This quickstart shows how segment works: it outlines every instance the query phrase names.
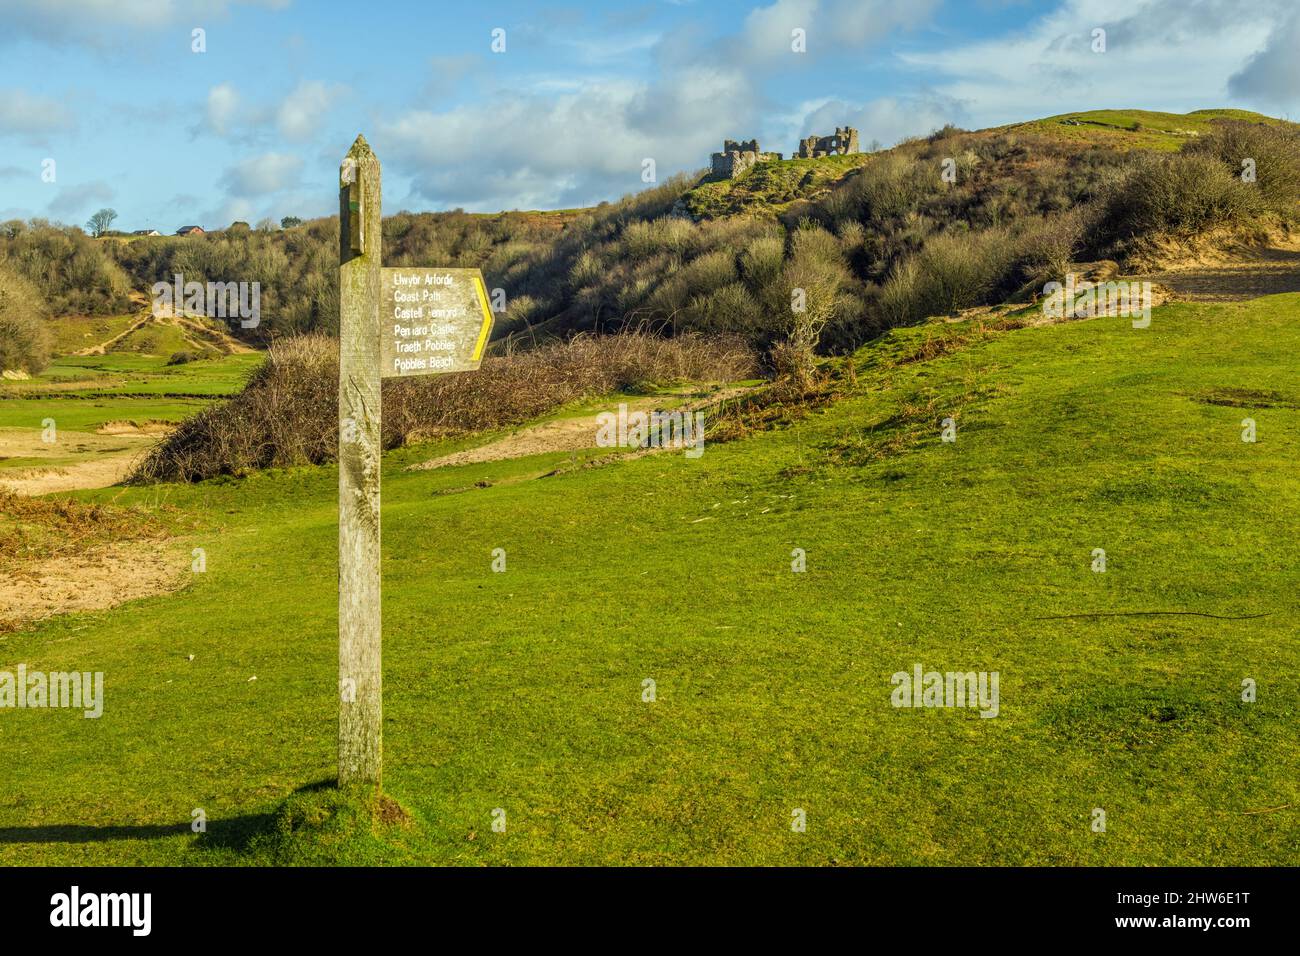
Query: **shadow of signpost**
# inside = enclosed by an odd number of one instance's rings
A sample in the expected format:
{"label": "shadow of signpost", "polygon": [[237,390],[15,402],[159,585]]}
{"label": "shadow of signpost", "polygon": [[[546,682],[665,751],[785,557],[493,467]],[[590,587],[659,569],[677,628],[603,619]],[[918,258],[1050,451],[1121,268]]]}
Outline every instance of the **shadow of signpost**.
{"label": "shadow of signpost", "polygon": [[[339,819],[352,821],[346,810],[369,805],[346,793],[340,793],[333,779],[316,782],[300,787],[271,811],[207,820],[205,832],[194,834],[190,821],[166,824],[110,825],[61,824],[21,827],[0,827],[0,845],[19,845],[84,844],[136,840],[145,841],[181,837],[194,837],[187,844],[186,851],[214,852],[210,862],[218,864],[236,862],[228,854],[258,853],[267,849],[260,845],[259,837],[269,838],[274,844],[275,834],[300,829],[308,831],[335,818],[341,808],[345,811]],[[394,809],[399,817],[385,817],[387,823],[406,818],[406,813],[392,800],[376,795],[378,802],[374,812],[381,813],[384,808]],[[358,819],[371,820],[367,814]]]}
{"label": "shadow of signpost", "polygon": [[58,824],[28,827],[0,827],[0,844],[70,844],[136,840],[149,840],[192,835],[197,837],[193,844],[198,848],[244,850],[255,835],[266,830],[274,819],[272,813],[246,815],[222,820],[208,820],[206,833],[193,834],[190,823],[139,825],[106,825]]}

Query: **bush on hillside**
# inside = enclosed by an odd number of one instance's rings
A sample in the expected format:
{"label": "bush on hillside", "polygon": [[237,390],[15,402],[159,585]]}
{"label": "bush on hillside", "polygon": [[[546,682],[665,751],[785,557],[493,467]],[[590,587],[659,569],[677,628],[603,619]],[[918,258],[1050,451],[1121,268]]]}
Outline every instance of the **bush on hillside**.
{"label": "bush on hillside", "polygon": [[961,310],[987,303],[1004,281],[1013,264],[1010,237],[1005,229],[991,229],[976,233],[956,230],[933,236],[917,254],[900,262],[882,289],[881,304],[890,325],[907,325],[930,316],[953,314]]}
{"label": "bush on hillside", "polygon": [[1215,228],[1242,225],[1265,209],[1261,193],[1241,180],[1219,158],[1198,153],[1181,153],[1170,156],[1148,158],[1117,184],[1105,199],[1099,225],[1102,235],[1120,255],[1130,252],[1143,243],[1164,238],[1186,239],[1196,236]]}
{"label": "bush on hillside", "polygon": [[124,244],[112,240],[96,241],[87,236],[80,228],[53,225],[43,220],[33,220],[28,223],[6,223],[0,234],[0,261],[34,285],[51,314],[111,314],[126,311],[130,306],[128,294],[131,282],[113,257],[113,247]]}
{"label": "bush on hillside", "polygon": [[807,219],[791,239],[791,255],[785,275],[788,294],[785,344],[772,354],[780,375],[791,378],[797,391],[807,391],[813,384],[817,350],[824,330],[836,317],[844,288],[852,282],[838,239],[820,226]]}
{"label": "bush on hillside", "polygon": [[1188,144],[1183,150],[1187,155],[1208,157],[1219,160],[1231,174],[1245,185],[1253,185],[1260,195],[1260,201],[1271,212],[1290,221],[1300,218],[1300,132],[1293,128],[1238,121],[1223,121],[1216,124],[1213,132]]}
{"label": "bush on hillside", "polygon": [[22,370],[32,374],[40,373],[49,363],[50,341],[46,326],[46,311],[39,293],[33,284],[6,265],[0,263],[0,370]]}

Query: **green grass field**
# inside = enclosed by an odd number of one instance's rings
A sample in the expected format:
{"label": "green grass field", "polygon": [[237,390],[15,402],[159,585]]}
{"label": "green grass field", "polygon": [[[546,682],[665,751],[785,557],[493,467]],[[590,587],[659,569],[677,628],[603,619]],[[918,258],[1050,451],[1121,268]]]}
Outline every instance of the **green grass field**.
{"label": "green grass field", "polygon": [[[336,471],[310,467],[202,484],[81,492],[85,499],[172,505],[195,517],[208,568],[181,591],[0,636],[0,669],[104,671],[107,691],[100,720],[61,710],[0,710],[0,863],[211,864],[344,861],[455,864],[1293,864],[1300,862],[1300,725],[1295,504],[1300,493],[1300,382],[1295,371],[1297,295],[1233,305],[1160,307],[1145,331],[1113,318],[972,337],[968,324],[937,324],[894,333],[858,354],[859,382],[850,397],[785,429],[710,447],[698,461],[673,452],[540,478],[567,454],[411,473],[402,468],[449,448],[431,444],[386,455],[384,481],[385,790],[413,814],[410,827],[349,827],[347,813],[321,827],[332,791],[297,792],[333,777],[336,715]],[[982,720],[973,710],[892,708],[890,674],[927,669],[1000,672],[1000,716]],[[967,336],[970,342],[930,361],[905,361],[927,338]],[[1178,615],[1058,617],[1155,611],[1267,616],[1244,620]],[[957,418],[957,442],[939,441],[941,419]],[[206,811],[208,833],[189,831],[194,808]],[[806,549],[807,572],[791,572],[792,549]],[[1240,440],[1245,416],[1257,421],[1258,442]],[[1093,548],[1106,549],[1107,572],[1091,571]],[[1106,833],[1091,832],[1092,809],[1106,810]],[[1244,678],[1257,681],[1258,702],[1241,701]],[[793,809],[807,812],[807,832],[791,832]],[[507,571],[490,570],[494,548],[506,549]],[[493,809],[505,809],[507,832],[492,832]],[[657,700],[642,701],[644,679],[655,680]]]}
{"label": "green grass field", "polygon": [[236,393],[263,358],[260,354],[236,354],[169,367],[165,356],[115,352],[97,356],[68,356],[55,360],[41,375],[25,381],[0,380],[0,428],[41,429],[44,418],[54,418],[59,428],[74,431],[92,431],[110,421],[178,422],[196,413],[215,399]]}

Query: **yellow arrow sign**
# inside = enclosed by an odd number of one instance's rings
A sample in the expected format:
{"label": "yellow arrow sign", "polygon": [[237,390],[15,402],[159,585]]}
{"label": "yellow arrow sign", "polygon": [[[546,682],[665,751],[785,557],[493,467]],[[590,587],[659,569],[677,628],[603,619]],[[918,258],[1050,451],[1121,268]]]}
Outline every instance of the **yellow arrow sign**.
{"label": "yellow arrow sign", "polygon": [[494,319],[483,278],[478,268],[383,268],[380,310],[382,376],[389,377],[468,371],[478,369],[491,332]]}

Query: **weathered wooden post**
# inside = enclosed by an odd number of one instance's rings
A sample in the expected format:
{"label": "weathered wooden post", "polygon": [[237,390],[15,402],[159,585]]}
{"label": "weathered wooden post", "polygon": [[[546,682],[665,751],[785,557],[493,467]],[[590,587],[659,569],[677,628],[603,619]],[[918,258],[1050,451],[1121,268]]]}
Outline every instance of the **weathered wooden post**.
{"label": "weathered wooden post", "polygon": [[340,177],[339,562],[339,664],[340,692],[338,784],[363,783],[379,787],[381,782],[382,710],[380,549],[381,368],[380,361],[381,233],[381,165],[363,136],[359,135],[341,164]]}
{"label": "weathered wooden post", "polygon": [[356,783],[380,786],[382,763],[382,687],[380,529],[381,378],[478,370],[492,329],[493,316],[483,278],[478,269],[428,267],[382,268],[381,166],[363,136],[358,136],[340,168],[339,563],[339,786]]}

